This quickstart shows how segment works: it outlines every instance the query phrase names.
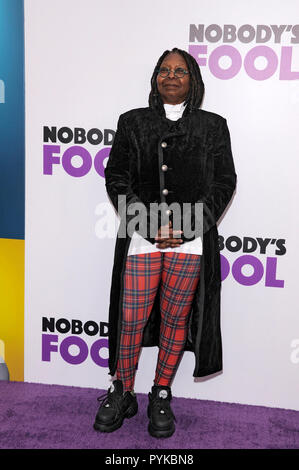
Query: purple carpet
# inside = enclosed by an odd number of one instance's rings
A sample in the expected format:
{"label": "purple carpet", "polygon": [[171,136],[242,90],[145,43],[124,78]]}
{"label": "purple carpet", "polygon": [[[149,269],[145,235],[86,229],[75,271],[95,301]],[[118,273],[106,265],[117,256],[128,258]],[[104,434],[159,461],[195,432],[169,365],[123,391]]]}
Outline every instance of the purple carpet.
{"label": "purple carpet", "polygon": [[175,435],[166,439],[155,439],[148,435],[146,410],[148,399],[146,394],[137,394],[139,409],[138,414],[129,420],[125,420],[123,426],[113,433],[99,433],[93,430],[94,418],[99,405],[96,398],[106,390],[64,386],[0,381],[0,449],[7,449],[299,449],[299,411],[226,403],[213,401],[179,398],[173,397],[172,406],[177,419]]}

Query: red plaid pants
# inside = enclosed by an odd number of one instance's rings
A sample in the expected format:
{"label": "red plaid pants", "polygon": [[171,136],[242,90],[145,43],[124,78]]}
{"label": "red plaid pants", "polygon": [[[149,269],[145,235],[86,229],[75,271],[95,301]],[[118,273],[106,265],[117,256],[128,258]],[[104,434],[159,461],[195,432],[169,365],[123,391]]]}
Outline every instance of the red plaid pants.
{"label": "red plaid pants", "polygon": [[119,355],[116,373],[117,378],[123,382],[124,391],[133,390],[137,365],[141,348],[143,331],[152,309],[158,287],[161,281],[160,298],[161,319],[159,351],[154,382],[155,385],[170,386],[174,377],[183,353],[188,330],[188,322],[191,306],[199,278],[200,268],[200,255],[171,252],[153,252],[128,256],[124,276],[123,309]]}

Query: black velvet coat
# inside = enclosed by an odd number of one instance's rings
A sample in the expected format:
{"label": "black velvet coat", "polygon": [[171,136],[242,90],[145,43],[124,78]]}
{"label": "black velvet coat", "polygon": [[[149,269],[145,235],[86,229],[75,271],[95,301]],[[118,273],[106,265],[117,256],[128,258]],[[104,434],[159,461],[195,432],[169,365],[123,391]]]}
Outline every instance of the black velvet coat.
{"label": "black velvet coat", "polygon": [[[198,109],[191,111],[188,104],[181,119],[175,121],[167,120],[163,106],[134,109],[120,115],[116,132],[105,172],[106,186],[107,192],[115,209],[120,213],[118,206],[118,195],[126,195],[127,207],[129,203],[142,201],[148,210],[150,202],[183,203],[203,202],[203,249],[200,278],[191,309],[188,335],[184,350],[194,352],[195,360],[193,377],[202,377],[222,370],[222,346],[220,324],[220,299],[221,285],[220,254],[218,240],[217,222],[227,206],[234,192],[237,179],[231,149],[230,136],[226,120],[217,114]],[[127,234],[126,238],[116,237],[110,296],[109,319],[109,375],[115,375],[119,351],[122,310],[123,279],[126,260],[131,237]],[[150,316],[144,330],[142,347],[159,346],[160,311],[159,306],[160,288],[159,287]],[[153,244],[157,242],[149,235],[143,237]],[[168,188],[168,196],[161,193],[164,188]],[[133,217],[126,214],[126,224]]]}

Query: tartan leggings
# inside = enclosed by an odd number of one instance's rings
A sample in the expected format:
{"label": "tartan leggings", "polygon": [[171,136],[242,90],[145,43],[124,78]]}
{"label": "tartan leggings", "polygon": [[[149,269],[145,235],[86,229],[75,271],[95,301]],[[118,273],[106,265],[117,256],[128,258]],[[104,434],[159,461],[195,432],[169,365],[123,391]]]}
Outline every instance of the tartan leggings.
{"label": "tartan leggings", "polygon": [[160,305],[161,317],[159,351],[154,382],[155,385],[170,386],[174,377],[183,353],[188,330],[188,320],[195,291],[199,280],[200,266],[200,255],[174,252],[153,252],[127,256],[124,276],[123,309],[119,355],[116,372],[117,379],[123,382],[124,391],[133,391],[137,365],[141,348],[143,331],[152,309],[158,287],[161,281],[160,296]]}

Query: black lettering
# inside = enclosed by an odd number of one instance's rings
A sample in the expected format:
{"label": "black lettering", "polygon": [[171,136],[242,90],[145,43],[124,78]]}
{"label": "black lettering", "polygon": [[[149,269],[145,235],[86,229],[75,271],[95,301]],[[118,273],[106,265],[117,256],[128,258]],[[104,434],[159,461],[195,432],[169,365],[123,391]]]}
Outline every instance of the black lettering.
{"label": "black lettering", "polygon": [[[206,40],[213,43],[214,42],[216,42],[220,40],[222,36],[222,30],[220,26],[216,24],[212,24],[207,27],[205,33]],[[214,30],[216,34],[212,35],[212,33]]]}
{"label": "black lettering", "polygon": [[99,329],[98,325],[96,322],[92,321],[89,321],[84,324],[84,331],[87,335],[92,336],[96,335],[98,333]]}
{"label": "black lettering", "polygon": [[[58,134],[58,138],[60,142],[65,143],[70,143],[73,139],[73,133],[71,129],[67,127],[63,127],[59,129]],[[66,133],[68,135],[65,137],[62,135]]]}
{"label": "black lettering", "polygon": [[85,129],[81,128],[75,128],[75,133],[74,142],[79,144],[87,142],[86,141],[86,134]]}
{"label": "black lettering", "polygon": [[45,142],[49,142],[49,139],[52,143],[56,143],[57,138],[56,135],[57,128],[56,127],[52,127],[50,128],[46,126],[44,126],[43,129],[43,141]]}
{"label": "black lettering", "polygon": [[205,25],[201,24],[197,26],[194,24],[190,24],[189,31],[189,42],[203,42],[204,37],[203,39],[204,26]]}
{"label": "black lettering", "polygon": [[[102,337],[108,336],[108,325],[110,325],[106,322],[100,322],[100,336],[104,336]],[[106,328],[106,331],[103,330]]]}
{"label": "black lettering", "polygon": [[236,26],[232,25],[224,25],[223,34],[223,41],[224,43],[228,43],[236,41]]}
{"label": "black lettering", "polygon": [[271,29],[269,26],[265,25],[257,25],[256,38],[256,43],[264,43],[270,40],[272,33]]}
{"label": "black lettering", "polygon": [[[242,26],[241,26],[238,31],[238,38],[241,42],[246,43],[252,42],[254,40],[255,36],[255,30],[252,25],[246,24]],[[244,34],[248,31],[248,35]]]}
{"label": "black lettering", "polygon": [[224,248],[224,238],[223,236],[219,236],[218,239],[219,251],[222,251]]}
{"label": "black lettering", "polygon": [[299,43],[299,24],[292,26],[292,34],[295,36],[291,38],[291,43]]}
{"label": "black lettering", "polygon": [[[90,144],[97,145],[101,143],[103,139],[103,135],[101,131],[99,129],[93,128],[94,129],[90,129],[87,134],[87,139]],[[96,134],[96,138],[92,137]]]}
{"label": "black lettering", "polygon": [[274,41],[275,43],[279,43],[281,42],[281,38],[282,34],[285,30],[287,26],[288,25],[279,25],[281,26],[274,25],[270,25],[274,34]]}
{"label": "black lettering", "polygon": [[265,254],[266,252],[266,248],[269,243],[270,243],[271,239],[269,238],[264,239],[260,238],[257,237],[257,241],[260,247],[260,254]]}
{"label": "black lettering", "polygon": [[[257,247],[257,243],[255,239],[250,237],[244,237],[243,240],[243,252],[246,253],[254,252],[255,251]],[[250,244],[251,242],[251,246],[250,248]]]}
{"label": "black lettering", "polygon": [[79,320],[72,320],[72,333],[75,334],[81,334],[83,330],[82,326],[82,322]]}
{"label": "black lettering", "polygon": [[[66,319],[62,318],[62,319],[57,320],[56,325],[56,330],[61,333],[65,333],[69,331],[71,326],[69,321]],[[63,326],[64,324],[64,328]]]}
{"label": "black lettering", "polygon": [[[115,131],[110,129],[105,129],[104,132],[104,145],[112,145],[114,138],[115,135]],[[109,137],[109,136],[111,136],[110,140]]]}
{"label": "black lettering", "polygon": [[[226,241],[226,247],[229,251],[234,252],[235,252],[239,251],[242,247],[242,242],[240,238],[236,236],[230,236]],[[233,243],[237,243],[236,244],[235,246],[230,245]]]}
{"label": "black lettering", "polygon": [[284,246],[286,241],[285,239],[278,239],[276,243],[278,250],[275,250],[275,254],[278,255],[284,255],[286,252],[286,247]]}
{"label": "black lettering", "polygon": [[50,319],[46,318],[47,317],[42,317],[42,331],[44,332],[49,331],[53,333],[55,330],[55,319],[51,317]]}

